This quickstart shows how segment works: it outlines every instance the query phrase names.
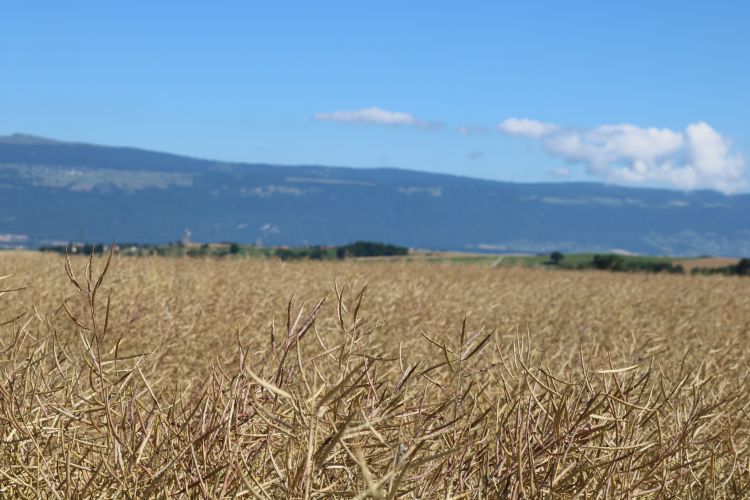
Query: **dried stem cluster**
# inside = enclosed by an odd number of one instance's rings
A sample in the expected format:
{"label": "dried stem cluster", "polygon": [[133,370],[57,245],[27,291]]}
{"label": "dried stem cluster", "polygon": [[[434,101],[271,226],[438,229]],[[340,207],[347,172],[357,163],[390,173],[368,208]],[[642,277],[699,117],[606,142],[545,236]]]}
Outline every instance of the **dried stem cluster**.
{"label": "dried stem cluster", "polygon": [[[591,272],[573,273],[402,263],[343,264],[122,259],[117,262],[6,254],[0,264],[18,275],[0,279],[0,286],[28,278],[30,288],[8,284],[0,293],[0,495],[7,497],[217,497],[290,498],[331,497],[377,498],[594,497],[745,497],[750,495],[747,339],[749,321],[747,285],[735,278],[627,276]],[[315,302],[288,301],[278,322],[270,317],[295,288]]]}

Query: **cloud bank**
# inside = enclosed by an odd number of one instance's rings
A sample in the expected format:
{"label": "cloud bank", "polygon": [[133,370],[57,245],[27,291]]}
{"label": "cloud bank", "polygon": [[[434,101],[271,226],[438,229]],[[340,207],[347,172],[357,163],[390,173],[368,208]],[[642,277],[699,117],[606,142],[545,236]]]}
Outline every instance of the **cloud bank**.
{"label": "cloud bank", "polygon": [[527,119],[510,118],[498,124],[498,130],[505,134],[539,141],[546,151],[569,162],[585,164],[588,173],[609,182],[637,184],[661,184],[684,190],[707,188],[730,194],[746,190],[748,186],[745,174],[745,159],[738,153],[732,152],[730,141],[704,122],[689,124],[684,131],[675,131],[664,128],[643,128],[628,124],[612,125],[603,125],[587,129],[564,128],[554,124]]}
{"label": "cloud bank", "polygon": [[422,128],[438,128],[442,126],[438,123],[419,120],[409,113],[387,110],[377,107],[372,107],[355,110],[341,110],[330,112],[316,113],[313,118],[322,121],[330,121],[342,123],[357,124],[373,124],[397,126],[412,126]]}

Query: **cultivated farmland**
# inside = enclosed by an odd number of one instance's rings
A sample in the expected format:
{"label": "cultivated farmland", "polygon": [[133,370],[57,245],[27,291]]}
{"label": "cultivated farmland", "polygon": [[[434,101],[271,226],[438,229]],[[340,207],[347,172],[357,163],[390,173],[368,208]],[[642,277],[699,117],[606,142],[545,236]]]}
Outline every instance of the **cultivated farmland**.
{"label": "cultivated farmland", "polygon": [[570,271],[404,261],[284,262],[269,260],[113,257],[103,279],[107,259],[73,258],[66,273],[66,258],[55,255],[0,252],[0,286],[0,350],[0,495],[7,497],[122,497],[378,498],[593,497],[747,497],[750,493],[748,337],[750,333],[750,278]]}

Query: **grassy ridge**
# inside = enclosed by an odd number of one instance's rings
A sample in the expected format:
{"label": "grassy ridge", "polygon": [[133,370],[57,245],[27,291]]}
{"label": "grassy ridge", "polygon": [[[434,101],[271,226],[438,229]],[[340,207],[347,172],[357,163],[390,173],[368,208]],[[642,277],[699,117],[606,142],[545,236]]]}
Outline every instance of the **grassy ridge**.
{"label": "grassy ridge", "polygon": [[68,268],[60,256],[16,253],[0,257],[2,279],[0,349],[0,492],[5,496],[205,497],[302,498],[315,496],[393,498],[588,496],[743,497],[750,493],[750,467],[746,345],[750,318],[750,281],[719,277],[685,277],[437,265],[397,262],[299,262],[115,257],[111,265],[75,257]]}

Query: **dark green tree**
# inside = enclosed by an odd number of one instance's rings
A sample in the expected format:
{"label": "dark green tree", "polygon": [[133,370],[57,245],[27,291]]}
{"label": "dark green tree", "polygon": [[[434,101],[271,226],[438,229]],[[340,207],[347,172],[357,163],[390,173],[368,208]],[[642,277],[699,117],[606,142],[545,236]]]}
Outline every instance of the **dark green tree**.
{"label": "dark green tree", "polygon": [[365,241],[357,241],[348,245],[338,247],[336,252],[337,258],[341,259],[349,256],[356,257],[391,256],[402,256],[408,254],[408,248],[397,246],[396,245]]}
{"label": "dark green tree", "polygon": [[750,276],[750,258],[744,258],[739,261],[736,267],[736,271],[738,275],[745,276]]}
{"label": "dark green tree", "polygon": [[564,258],[564,254],[558,251],[556,251],[551,253],[549,257],[551,263],[555,265],[559,265],[560,263]]}
{"label": "dark green tree", "polygon": [[622,256],[609,254],[610,255],[595,255],[593,259],[593,264],[594,268],[601,270],[622,271],[626,270],[626,264],[625,260]]}

